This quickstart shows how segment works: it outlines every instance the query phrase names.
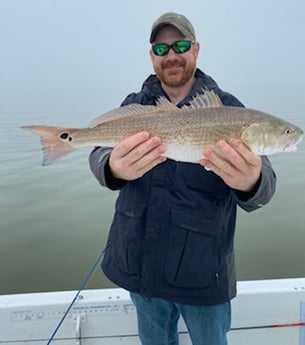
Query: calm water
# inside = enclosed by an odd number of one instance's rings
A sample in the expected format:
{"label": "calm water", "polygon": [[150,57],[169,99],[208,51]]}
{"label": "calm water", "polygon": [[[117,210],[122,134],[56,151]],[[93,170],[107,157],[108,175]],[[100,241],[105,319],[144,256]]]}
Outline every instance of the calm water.
{"label": "calm water", "polygon": [[[84,119],[82,114],[64,122],[61,114],[43,117],[30,115],[2,112],[0,120],[0,248],[0,293],[7,293],[72,289],[77,289],[94,261],[104,247],[113,212],[116,193],[101,188],[91,174],[88,165],[88,154],[90,150],[83,149],[53,166],[41,167],[42,154],[38,137],[19,128],[20,125],[37,123],[79,126],[85,126],[92,118]],[[283,154],[270,157],[278,176],[278,184],[276,196],[268,206],[251,214],[240,211],[236,239],[236,245],[238,276],[240,280],[293,277],[305,276],[304,254],[305,244],[305,214],[304,210],[305,170],[304,158],[305,146],[303,141],[296,153]],[[87,285],[91,288],[108,287],[112,286],[98,269]],[[301,118],[301,112],[295,111],[293,121],[305,129],[305,120]]]}

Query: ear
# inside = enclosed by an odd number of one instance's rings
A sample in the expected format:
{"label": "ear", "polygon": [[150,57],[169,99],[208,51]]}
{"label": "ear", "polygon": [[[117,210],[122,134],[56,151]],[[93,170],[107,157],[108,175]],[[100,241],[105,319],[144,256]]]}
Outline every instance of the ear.
{"label": "ear", "polygon": [[198,57],[200,49],[200,45],[199,42],[196,41],[194,44],[194,49],[193,49],[196,59]]}
{"label": "ear", "polygon": [[153,65],[156,57],[151,48],[149,51],[150,57],[152,63]]}

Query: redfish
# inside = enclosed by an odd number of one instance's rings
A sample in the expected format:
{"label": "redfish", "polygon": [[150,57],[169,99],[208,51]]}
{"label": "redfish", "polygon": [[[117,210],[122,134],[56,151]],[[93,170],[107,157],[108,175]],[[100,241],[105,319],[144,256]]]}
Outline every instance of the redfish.
{"label": "redfish", "polygon": [[305,135],[302,129],[282,119],[260,111],[247,108],[224,106],[218,95],[212,91],[205,90],[203,94],[197,94],[189,104],[179,108],[164,97],[160,98],[155,106],[134,104],[121,107],[104,114],[95,119],[88,128],[65,128],[34,125],[21,127],[40,135],[44,154],[43,165],[48,165],[67,155],[78,148],[98,146],[113,147],[123,139],[138,132],[147,131],[153,136],[159,136],[162,140],[163,144],[167,147],[166,156],[177,161],[198,162],[203,156],[203,148],[207,146],[213,146],[217,141],[222,139],[229,142],[235,139],[240,139],[255,153],[259,155],[269,155],[280,152],[294,151]]}

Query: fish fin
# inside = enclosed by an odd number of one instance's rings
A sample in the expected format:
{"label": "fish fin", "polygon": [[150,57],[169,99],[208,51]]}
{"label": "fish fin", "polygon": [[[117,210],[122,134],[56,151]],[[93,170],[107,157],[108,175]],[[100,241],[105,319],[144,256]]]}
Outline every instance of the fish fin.
{"label": "fish fin", "polygon": [[142,105],[140,104],[135,103],[128,105],[117,108],[99,116],[90,123],[89,127],[92,128],[106,123],[117,119],[124,118],[132,116],[136,114],[153,113],[155,113],[156,110],[156,106]]}
{"label": "fish fin", "polygon": [[252,152],[256,154],[261,155],[265,154],[265,129],[270,127],[270,124],[261,122],[262,123],[255,123],[251,124],[245,128],[242,132],[241,137],[242,141],[250,148]]}
{"label": "fish fin", "polygon": [[135,103],[117,108],[113,110],[101,115],[92,121],[89,126],[91,128],[104,124],[108,122],[122,118],[125,118],[136,115],[151,114],[155,114],[160,112],[164,112],[173,110],[177,110],[176,105],[172,103],[165,97],[160,97],[157,101],[157,105],[143,105]]}
{"label": "fish fin", "polygon": [[22,126],[21,128],[31,131],[36,134],[40,135],[41,142],[42,148],[44,154],[42,164],[44,166],[51,164],[56,161],[74,151],[76,149],[71,145],[73,132],[76,129],[67,128],[63,128],[48,126],[40,126],[34,125],[32,126]]}
{"label": "fish fin", "polygon": [[[122,118],[126,118],[134,115],[153,114],[177,110],[177,106],[166,98],[162,96],[157,101],[157,105],[143,105],[135,103],[117,108],[106,113],[101,115],[92,121],[89,126],[91,128],[99,126],[108,122]],[[197,93],[197,95],[190,101],[190,105],[186,105],[181,108],[183,109],[194,109],[203,108],[220,107],[224,105],[218,95],[212,90],[201,90],[205,93],[201,94]]]}
{"label": "fish fin", "polygon": [[202,94],[197,93],[195,97],[189,102],[189,105],[186,105],[181,108],[185,109],[190,109],[209,108],[222,107],[224,106],[219,96],[212,90],[202,90]]}
{"label": "fish fin", "polygon": [[175,104],[170,101],[165,97],[161,96],[163,97],[158,98],[157,103],[157,108],[162,111],[174,111],[178,109],[178,108]]}

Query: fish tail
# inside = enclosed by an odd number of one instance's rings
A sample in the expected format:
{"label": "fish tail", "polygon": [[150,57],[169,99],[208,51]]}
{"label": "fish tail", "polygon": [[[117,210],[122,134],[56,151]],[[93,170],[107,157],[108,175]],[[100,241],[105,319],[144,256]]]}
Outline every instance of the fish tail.
{"label": "fish tail", "polygon": [[30,126],[22,126],[21,128],[31,131],[39,135],[41,140],[42,148],[44,154],[42,164],[44,166],[51,164],[56,161],[72,152],[77,148],[73,146],[73,132],[75,132],[75,129],[69,128],[63,128],[48,126],[43,126],[34,125]]}

